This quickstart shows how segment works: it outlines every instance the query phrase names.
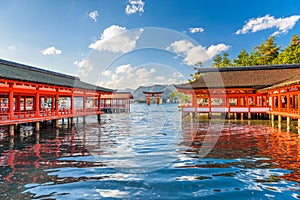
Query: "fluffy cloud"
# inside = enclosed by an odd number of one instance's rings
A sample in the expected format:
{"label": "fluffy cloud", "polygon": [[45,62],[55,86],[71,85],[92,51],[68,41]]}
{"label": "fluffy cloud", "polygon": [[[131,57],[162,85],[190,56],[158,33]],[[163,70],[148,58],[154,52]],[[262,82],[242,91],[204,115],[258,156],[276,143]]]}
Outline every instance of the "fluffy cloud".
{"label": "fluffy cloud", "polygon": [[76,61],[73,63],[79,67],[79,70],[78,75],[83,77],[87,77],[89,72],[92,70],[93,70],[93,66],[91,62],[89,60],[85,59],[81,61]]}
{"label": "fluffy cloud", "polygon": [[177,54],[181,55],[185,58],[183,60],[185,64],[190,65],[194,65],[199,62],[203,62],[207,61],[211,59],[216,55],[220,54],[221,52],[226,51],[230,48],[230,46],[223,44],[212,45],[207,48],[200,45],[196,46],[190,42],[185,40],[180,40],[172,43],[167,49],[173,51]]}
{"label": "fluffy cloud", "polygon": [[54,47],[54,46],[50,46],[52,47],[49,47],[43,50],[41,50],[41,53],[44,55],[60,55],[62,52],[62,50],[59,50]]}
{"label": "fluffy cloud", "polygon": [[129,5],[128,3],[125,9],[125,13],[128,15],[138,13],[136,12],[143,13],[144,11],[144,5],[145,3],[141,0],[129,0]]}
{"label": "fluffy cloud", "polygon": [[188,82],[183,76],[176,72],[172,73],[162,74],[154,68],[149,68],[145,67],[139,68],[132,67],[129,63],[125,65],[122,65],[118,67],[113,71],[108,70],[104,71],[102,75],[103,75],[102,80],[98,82],[99,85],[105,87],[117,89],[121,89],[130,88],[134,89],[138,87],[143,85],[162,84],[183,83]]}
{"label": "fluffy cloud", "polygon": [[189,31],[192,33],[203,32],[204,30],[204,29],[200,27],[197,27],[193,28],[189,28]]}
{"label": "fluffy cloud", "polygon": [[88,16],[93,20],[96,22],[97,20],[97,18],[99,15],[98,11],[93,11],[89,13]]}
{"label": "fluffy cloud", "polygon": [[300,19],[300,15],[296,15],[284,18],[277,18],[277,19],[272,16],[268,15],[265,15],[267,16],[256,18],[250,19],[243,27],[243,28],[236,31],[236,34],[245,34],[249,32],[253,32],[252,33],[263,30],[272,28],[276,28],[277,30],[271,35],[276,35],[284,33],[286,33],[295,26],[296,22]]}
{"label": "fluffy cloud", "polygon": [[124,27],[121,27],[116,25],[112,25],[104,30],[102,34],[100,39],[89,45],[89,48],[94,49],[100,51],[107,51],[117,53],[124,53],[128,52],[132,50],[136,47],[136,43],[137,41],[140,37],[144,30],[140,29],[129,31]]}

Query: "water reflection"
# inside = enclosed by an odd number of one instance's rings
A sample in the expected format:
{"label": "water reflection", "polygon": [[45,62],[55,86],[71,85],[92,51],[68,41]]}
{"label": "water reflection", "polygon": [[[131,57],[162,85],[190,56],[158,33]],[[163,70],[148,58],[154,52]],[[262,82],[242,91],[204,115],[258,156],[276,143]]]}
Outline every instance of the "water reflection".
{"label": "water reflection", "polygon": [[[141,113],[131,118],[120,115],[108,115],[102,119],[102,125],[97,124],[96,119],[88,119],[89,123],[85,126],[80,124],[72,128],[50,129],[28,136],[4,137],[1,142],[0,151],[0,199],[27,199],[31,198],[42,199],[96,199],[103,198],[140,199],[200,199],[227,199],[231,198],[244,199],[272,199],[276,198],[293,199],[299,199],[300,167],[300,139],[298,134],[289,131],[294,131],[293,126],[288,132],[286,127],[279,128],[276,124],[272,127],[269,121],[259,121],[203,122],[199,123],[191,122],[183,122],[178,127],[178,121],[171,119],[164,122],[165,129],[161,128],[159,132],[150,132],[153,121],[147,121]],[[154,170],[147,170],[142,173],[135,173],[148,165]],[[156,165],[161,167],[157,168],[150,165]],[[133,171],[127,170],[132,168],[136,167]]]}

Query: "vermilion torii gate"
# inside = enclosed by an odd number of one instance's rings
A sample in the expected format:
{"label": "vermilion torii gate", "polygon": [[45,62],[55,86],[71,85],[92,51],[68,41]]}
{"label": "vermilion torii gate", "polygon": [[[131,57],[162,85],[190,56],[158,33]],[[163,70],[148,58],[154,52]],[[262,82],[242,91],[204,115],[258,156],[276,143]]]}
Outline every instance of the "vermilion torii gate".
{"label": "vermilion torii gate", "polygon": [[147,99],[147,105],[149,106],[151,101],[151,97],[155,97],[156,103],[158,106],[160,102],[161,93],[162,95],[163,91],[157,92],[144,91],[142,92],[146,95]]}

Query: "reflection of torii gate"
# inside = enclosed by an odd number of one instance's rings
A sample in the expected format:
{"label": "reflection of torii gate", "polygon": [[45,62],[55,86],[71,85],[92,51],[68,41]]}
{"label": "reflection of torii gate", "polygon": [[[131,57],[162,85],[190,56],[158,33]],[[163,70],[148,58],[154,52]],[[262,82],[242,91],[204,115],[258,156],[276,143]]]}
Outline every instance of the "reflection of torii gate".
{"label": "reflection of torii gate", "polygon": [[148,92],[144,91],[142,92],[146,95],[147,99],[147,105],[150,105],[150,99],[151,97],[155,97],[156,99],[156,104],[159,105],[160,99],[160,97],[163,92],[164,91],[158,92]]}

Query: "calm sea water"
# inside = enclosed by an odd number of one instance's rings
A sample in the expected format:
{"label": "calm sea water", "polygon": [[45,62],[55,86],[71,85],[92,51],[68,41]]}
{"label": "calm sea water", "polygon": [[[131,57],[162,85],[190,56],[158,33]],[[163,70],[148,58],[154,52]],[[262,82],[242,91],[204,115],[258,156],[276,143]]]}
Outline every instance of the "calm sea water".
{"label": "calm sea water", "polygon": [[[0,199],[215,199],[300,199],[300,138],[298,134],[293,132],[287,132],[285,127],[280,128],[275,124],[273,128],[269,121],[223,121],[219,120],[195,122],[187,121],[182,121],[180,112],[177,105],[162,105],[158,106],[132,105],[132,113],[103,115],[100,126],[94,117],[88,118],[88,124],[84,127],[79,118],[79,124],[72,128],[62,127],[58,129],[45,128],[39,133],[17,135],[13,138],[5,137],[0,139]],[[290,130],[294,131],[293,125]]]}

